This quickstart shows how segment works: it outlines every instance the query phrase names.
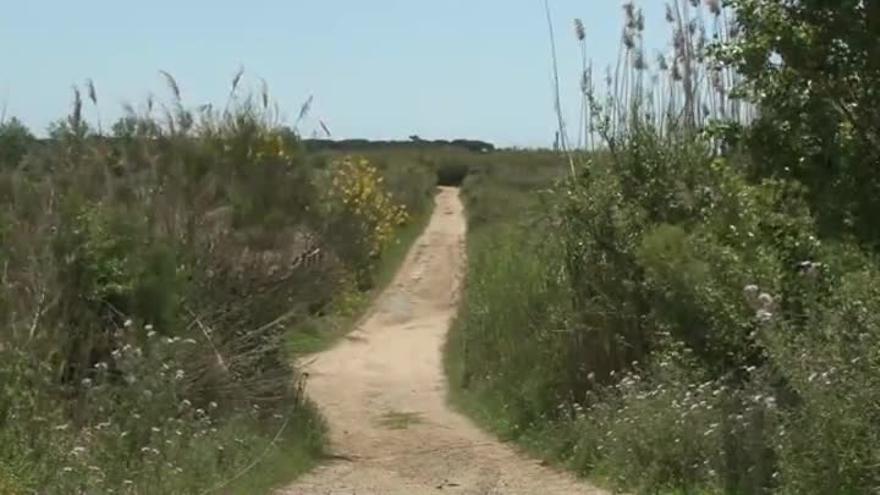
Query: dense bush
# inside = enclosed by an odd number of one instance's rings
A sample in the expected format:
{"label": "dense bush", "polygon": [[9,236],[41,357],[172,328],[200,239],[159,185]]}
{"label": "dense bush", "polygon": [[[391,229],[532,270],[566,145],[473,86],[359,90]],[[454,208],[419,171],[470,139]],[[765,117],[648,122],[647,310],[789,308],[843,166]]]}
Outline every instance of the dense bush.
{"label": "dense bush", "polygon": [[456,162],[449,162],[447,163],[442,163],[437,165],[437,176],[438,184],[444,186],[461,186],[469,172],[469,168],[466,163]]}
{"label": "dense bush", "polygon": [[745,136],[753,157],[749,166],[757,176],[773,176],[796,180],[807,186],[824,237],[854,236],[875,246],[880,240],[880,229],[873,216],[880,208],[880,183],[876,171],[880,158],[880,94],[876,89],[880,83],[880,67],[876,62],[880,56],[880,7],[877,3],[849,0],[834,2],[815,0],[784,2],[776,0],[736,0],[731,3],[737,10],[740,35],[722,50],[722,60],[735,66],[745,78],[745,90],[760,106],[761,112]]}
{"label": "dense bush", "polygon": [[[326,172],[312,166],[295,136],[277,123],[264,93],[259,100],[233,96],[224,112],[183,107],[175,81],[168,77],[174,97],[164,121],[153,115],[151,101],[142,114],[132,111],[113,127],[113,136],[100,134],[82,120],[82,101],[77,93],[71,116],[53,127],[51,138],[2,157],[0,213],[2,285],[0,298],[0,490],[4,493],[192,493],[234,481],[235,474],[271,450],[291,457],[290,471],[303,470],[322,450],[323,425],[303,396],[287,343],[299,324],[335,300],[357,290],[356,281],[369,286],[370,269],[407,219],[406,209],[385,188],[382,175],[366,161],[348,160]],[[27,136],[9,125],[0,134],[6,140]],[[340,186],[326,194],[321,192],[325,179]]]}
{"label": "dense bush", "polygon": [[[472,235],[469,278],[464,306],[449,343],[451,376],[471,408],[502,432],[583,472],[636,492],[803,493],[871,493],[880,489],[877,466],[878,378],[878,262],[869,212],[876,210],[875,181],[863,174],[877,163],[870,83],[848,92],[851,81],[875,78],[868,56],[878,48],[878,40],[867,35],[874,7],[864,2],[732,2],[739,10],[739,21],[713,1],[703,13],[684,0],[669,7],[675,52],[667,61],[669,81],[650,89],[638,61],[642,22],[635,6],[627,8],[623,67],[607,101],[601,101],[586,83],[585,106],[591,111],[592,131],[606,145],[587,156],[569,179],[558,186],[541,223],[511,207],[507,216],[471,225],[494,232],[494,242]],[[717,32],[719,59],[709,59],[699,20],[708,19]],[[487,180],[474,195],[510,186]],[[733,99],[734,88],[757,107]],[[520,228],[494,229],[498,221]],[[743,81],[735,88],[722,84]]]}
{"label": "dense bush", "polygon": [[13,167],[19,164],[19,163],[33,143],[34,138],[30,131],[16,118],[12,118],[7,122],[0,122],[0,164],[6,167]]}

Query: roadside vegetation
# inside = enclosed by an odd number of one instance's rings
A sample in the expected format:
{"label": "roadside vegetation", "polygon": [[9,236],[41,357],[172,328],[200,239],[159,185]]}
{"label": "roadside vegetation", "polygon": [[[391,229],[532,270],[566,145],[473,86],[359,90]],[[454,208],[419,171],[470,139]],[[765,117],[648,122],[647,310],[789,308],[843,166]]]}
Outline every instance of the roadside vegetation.
{"label": "roadside vegetation", "polygon": [[[463,305],[447,346],[447,366],[455,402],[504,437],[610,486],[638,493],[872,493],[880,489],[880,319],[877,210],[880,151],[878,8],[876,2],[743,0],[697,2],[671,1],[667,15],[673,52],[654,59],[643,50],[642,33],[648,28],[637,5],[626,3],[620,61],[600,91],[595,89],[588,60],[589,27],[576,22],[575,35],[584,50],[584,118],[576,140],[561,129],[560,145],[568,156],[556,162],[563,177],[554,185],[538,180],[523,194],[515,183],[518,172],[504,169],[491,182],[469,177],[464,182],[470,222],[468,281]],[[500,195],[511,202],[489,215],[486,205]]]}
{"label": "roadside vegetation", "polygon": [[105,130],[98,115],[98,95],[91,83],[75,95],[71,115],[52,126],[49,139],[37,139],[15,119],[0,124],[0,462],[0,494],[47,493],[260,493],[311,467],[322,455],[325,426],[305,396],[292,358],[309,350],[301,336],[310,332],[313,340],[329,341],[334,334],[328,321],[339,319],[388,275],[383,272],[402,258],[401,231],[410,243],[430,209],[435,178],[426,168],[392,169],[350,155],[317,162],[304,148],[295,131],[282,125],[265,89],[249,96],[239,89],[240,73],[223,108],[185,106],[176,81],[166,74],[171,97],[165,105],[151,99]]}
{"label": "roadside vegetation", "polygon": [[[637,493],[859,494],[880,492],[880,207],[880,4],[872,1],[671,0],[666,14],[672,52],[654,57],[644,47],[645,20],[637,4],[625,2],[619,62],[597,86],[589,59],[589,26],[577,21],[573,33],[583,52],[581,120],[576,128],[560,124],[556,152],[495,150],[486,143],[465,140],[368,146],[351,155],[352,142],[313,141],[313,150],[282,122],[265,89],[248,94],[238,73],[222,106],[189,107],[170,74],[168,102],[149,100],[106,129],[100,119],[98,93],[90,82],[75,92],[70,115],[51,126],[49,139],[38,139],[16,119],[0,122],[0,494],[141,493],[263,493],[313,466],[323,455],[324,424],[305,396],[294,358],[325,348],[351,328],[374,294],[386,285],[430,214],[434,185],[461,185],[468,215],[468,275],[462,305],[445,350],[453,402],[502,436],[553,462],[614,488]],[[413,419],[388,418],[391,428]]]}

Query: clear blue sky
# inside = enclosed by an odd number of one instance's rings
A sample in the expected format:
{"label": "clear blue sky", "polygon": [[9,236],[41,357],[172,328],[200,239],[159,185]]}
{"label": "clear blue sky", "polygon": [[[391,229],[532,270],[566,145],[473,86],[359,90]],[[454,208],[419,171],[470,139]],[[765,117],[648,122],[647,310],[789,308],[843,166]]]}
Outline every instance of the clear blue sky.
{"label": "clear blue sky", "polygon": [[[542,0],[258,0],[248,2],[185,0],[22,0],[5,4],[0,22],[1,71],[0,105],[39,132],[70,109],[71,85],[94,79],[105,126],[120,115],[122,102],[141,103],[149,93],[168,97],[158,69],[174,74],[188,104],[223,102],[232,76],[240,65],[245,67],[247,84],[257,87],[260,76],[267,81],[274,98],[291,119],[309,94],[315,97],[311,119],[300,127],[306,135],[316,128],[318,117],[326,122],[336,138],[405,138],[414,133],[426,138],[472,138],[489,140],[503,145],[548,146],[554,131],[549,45]],[[563,97],[570,126],[577,126],[579,56],[572,29],[573,18],[582,17],[587,27],[590,55],[600,68],[615,61],[623,13],[619,0],[551,0],[560,58]],[[653,47],[664,47],[663,0],[643,0]]]}

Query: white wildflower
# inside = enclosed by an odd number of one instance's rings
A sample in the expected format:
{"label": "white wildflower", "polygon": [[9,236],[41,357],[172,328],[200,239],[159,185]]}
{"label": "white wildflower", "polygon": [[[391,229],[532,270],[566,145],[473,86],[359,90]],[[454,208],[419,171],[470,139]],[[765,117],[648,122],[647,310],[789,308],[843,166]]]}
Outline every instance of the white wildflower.
{"label": "white wildflower", "polygon": [[751,308],[755,310],[759,309],[761,305],[758,299],[758,295],[759,289],[757,285],[751,284],[745,286],[743,290],[744,296],[748,304]]}

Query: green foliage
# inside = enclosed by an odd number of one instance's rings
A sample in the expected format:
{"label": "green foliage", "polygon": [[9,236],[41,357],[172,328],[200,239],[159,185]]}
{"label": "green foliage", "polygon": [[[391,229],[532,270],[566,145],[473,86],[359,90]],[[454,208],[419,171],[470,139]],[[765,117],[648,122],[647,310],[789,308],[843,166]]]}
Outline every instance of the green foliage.
{"label": "green foliage", "polygon": [[452,161],[450,162],[444,162],[436,165],[437,175],[437,181],[440,186],[461,186],[469,172],[469,166],[465,163]]}
{"label": "green foliage", "polygon": [[13,117],[8,121],[4,122],[0,122],[0,166],[7,167],[14,167],[18,165],[30,148],[34,141],[34,137],[30,131],[17,119]]}
{"label": "green foliage", "polygon": [[[2,271],[0,346],[0,492],[81,493],[194,493],[216,486],[248,493],[264,491],[311,466],[323,449],[324,429],[313,408],[306,402],[292,357],[301,351],[288,346],[304,325],[345,304],[343,298],[363,299],[351,282],[359,270],[372,279],[380,253],[395,239],[401,216],[380,224],[381,242],[375,242],[376,219],[368,215],[349,216],[356,236],[345,236],[322,203],[320,172],[304,154],[296,135],[278,124],[265,95],[259,101],[233,94],[224,112],[185,108],[169,76],[174,98],[164,121],[145,113],[131,112],[113,127],[115,138],[103,136],[82,119],[82,101],[77,93],[72,114],[53,128],[50,139],[24,148],[20,166],[0,170],[0,264]],[[374,171],[370,185],[386,210],[398,212],[397,192],[420,212],[427,211],[434,179],[422,166],[409,178],[392,170]],[[343,253],[356,249],[366,266],[355,265]],[[240,479],[236,474],[258,460]],[[382,184],[389,178],[391,193]]]}
{"label": "green foliage", "polygon": [[515,433],[515,429],[535,422],[559,403],[559,394],[565,388],[561,382],[556,386],[551,380],[558,379],[562,362],[553,358],[564,352],[564,341],[558,334],[564,328],[562,320],[555,322],[549,317],[558,306],[565,307],[567,302],[561,295],[560,288],[548,280],[552,267],[547,267],[540,256],[524,249],[532,240],[502,227],[473,233],[470,247],[468,282],[465,301],[446,348],[461,360],[451,377],[458,386],[471,390],[482,390],[505,401],[506,419],[514,425],[514,431],[505,431],[507,435]]}
{"label": "green foliage", "polygon": [[851,249],[838,245],[834,251],[829,251],[827,275],[831,290],[823,296],[820,286],[808,289],[810,304],[803,309],[808,324],[796,332],[782,328],[762,336],[785,374],[788,391],[797,401],[779,434],[780,472],[789,493],[862,493],[876,489],[880,484],[876,468],[877,452],[878,388],[880,377],[877,372],[880,325],[874,310],[879,305],[877,259],[856,256],[857,264],[842,267],[840,252]]}
{"label": "green foliage", "polygon": [[717,447],[720,435],[720,401],[709,384],[697,385],[699,376],[681,353],[671,351],[654,369],[646,370],[645,377],[638,374],[627,375],[620,380],[616,389],[599,397],[586,409],[577,411],[568,428],[573,439],[568,463],[580,471],[598,473],[607,477],[617,485],[639,492],[670,492],[685,491],[696,481],[712,486],[719,484],[717,467],[721,461]]}
{"label": "green foliage", "polygon": [[756,175],[795,179],[806,185],[824,236],[833,237],[852,235],[875,246],[880,239],[880,230],[873,218],[880,205],[880,185],[876,171],[880,156],[880,94],[876,89],[880,83],[880,42],[876,34],[880,28],[880,7],[876,3],[851,0],[832,2],[816,0],[785,2],[774,0],[733,0],[741,32],[737,39],[722,49],[722,59],[743,75],[745,83],[741,91],[756,102],[762,112],[747,132],[749,149],[754,157],[751,167]]}
{"label": "green foliage", "polygon": [[[878,490],[878,417],[878,262],[876,258],[877,144],[877,6],[869,2],[730,1],[736,12],[707,1],[718,42],[715,59],[701,58],[699,15],[693,14],[694,29],[688,28],[690,2],[673,2],[669,11],[676,49],[664,92],[643,87],[641,68],[635,66],[641,34],[636,7],[628,8],[620,76],[615,76],[614,96],[601,105],[587,83],[585,101],[594,130],[606,146],[588,155],[571,179],[554,188],[544,224],[525,220],[506,200],[541,206],[536,187],[519,198],[499,176],[474,173],[465,182],[472,229],[469,278],[462,311],[449,339],[448,367],[458,402],[501,434],[578,471],[629,491],[643,493],[869,493]],[[726,80],[741,82],[738,89],[758,109],[754,122],[743,118],[751,107],[730,101]],[[704,94],[690,86],[704,73],[719,83]],[[702,97],[717,122],[690,115]],[[663,115],[644,114],[659,97]],[[497,198],[497,210],[480,202],[485,197]],[[492,243],[478,234],[492,232]]]}
{"label": "green foliage", "polygon": [[[5,364],[0,373],[6,385],[0,394],[0,438],[5,448],[0,449],[0,465],[13,469],[23,487],[45,493],[98,492],[123,489],[140,493],[194,493],[230,476],[227,470],[239,468],[265,449],[268,436],[285,424],[297,431],[300,452],[314,456],[320,451],[322,427],[302,397],[290,396],[285,413],[260,410],[258,402],[247,408],[232,407],[232,389],[219,403],[208,400],[204,388],[207,374],[228,373],[216,362],[207,367],[196,338],[161,337],[154,331],[129,325],[124,327],[115,338],[115,347],[106,360],[96,363],[88,377],[73,385],[57,385],[51,367],[38,365],[39,355],[21,350],[2,353]],[[76,400],[57,408],[58,392],[75,393]],[[228,376],[222,378],[225,389],[246,385]]]}

